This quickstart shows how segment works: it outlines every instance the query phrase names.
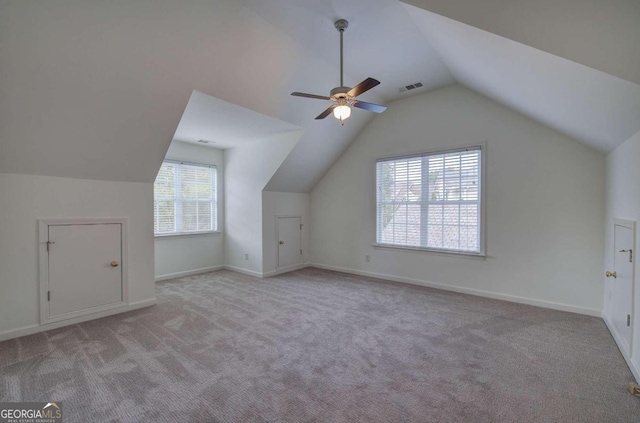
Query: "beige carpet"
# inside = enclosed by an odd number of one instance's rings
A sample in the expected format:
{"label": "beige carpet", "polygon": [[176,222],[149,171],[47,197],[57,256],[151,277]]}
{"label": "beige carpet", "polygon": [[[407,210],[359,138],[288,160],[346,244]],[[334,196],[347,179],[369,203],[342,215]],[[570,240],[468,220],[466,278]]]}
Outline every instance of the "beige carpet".
{"label": "beige carpet", "polygon": [[128,422],[524,422],[640,422],[640,401],[625,390],[631,375],[601,319],[314,269],[307,269],[263,280],[224,271],[158,283],[158,306],[0,343],[0,401],[62,401],[67,422],[117,421]]}

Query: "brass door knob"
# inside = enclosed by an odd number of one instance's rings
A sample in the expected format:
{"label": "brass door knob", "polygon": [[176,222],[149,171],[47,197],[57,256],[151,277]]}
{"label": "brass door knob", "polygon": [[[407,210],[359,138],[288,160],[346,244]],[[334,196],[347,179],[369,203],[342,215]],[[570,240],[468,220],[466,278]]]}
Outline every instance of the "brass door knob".
{"label": "brass door knob", "polygon": [[119,266],[119,262],[114,260],[115,261],[113,261],[109,264],[113,267],[117,267]]}
{"label": "brass door knob", "polygon": [[617,273],[615,270],[614,272],[606,271],[606,277],[613,277],[615,280],[617,277]]}
{"label": "brass door knob", "polygon": [[279,242],[280,245],[283,245],[284,243],[283,239],[282,241],[281,239]]}

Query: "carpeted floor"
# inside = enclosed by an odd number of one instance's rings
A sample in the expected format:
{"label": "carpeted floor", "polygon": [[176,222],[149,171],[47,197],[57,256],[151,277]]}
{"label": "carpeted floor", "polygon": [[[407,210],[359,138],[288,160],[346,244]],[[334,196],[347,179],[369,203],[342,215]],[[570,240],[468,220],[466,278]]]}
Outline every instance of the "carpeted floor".
{"label": "carpeted floor", "polygon": [[128,422],[578,422],[640,422],[640,400],[627,393],[626,385],[633,378],[601,319],[309,268],[264,280],[223,271],[158,283],[159,305],[0,343],[0,401],[62,401],[67,422],[119,421]]}

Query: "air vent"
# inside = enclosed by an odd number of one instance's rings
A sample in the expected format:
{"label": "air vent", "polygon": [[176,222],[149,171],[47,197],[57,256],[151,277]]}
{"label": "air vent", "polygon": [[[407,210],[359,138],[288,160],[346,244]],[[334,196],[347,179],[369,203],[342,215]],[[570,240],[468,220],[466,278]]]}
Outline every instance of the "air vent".
{"label": "air vent", "polygon": [[213,143],[211,141],[203,140],[199,140],[196,142],[200,143],[205,144]]}
{"label": "air vent", "polygon": [[424,86],[423,82],[420,81],[415,83],[407,85],[398,89],[399,92],[403,92],[412,90],[423,87]]}

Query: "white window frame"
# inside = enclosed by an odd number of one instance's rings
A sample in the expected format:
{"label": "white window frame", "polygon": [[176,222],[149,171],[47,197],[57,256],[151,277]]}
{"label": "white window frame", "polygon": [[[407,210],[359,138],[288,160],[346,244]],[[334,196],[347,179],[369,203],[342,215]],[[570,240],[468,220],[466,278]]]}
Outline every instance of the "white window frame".
{"label": "white window frame", "polygon": [[[374,164],[374,185],[376,190],[375,197],[375,228],[374,232],[376,241],[372,246],[376,248],[395,250],[403,250],[413,252],[441,255],[484,260],[486,257],[486,175],[487,149],[486,142],[447,149],[435,149],[395,156],[389,156],[377,158]],[[383,161],[406,159],[424,156],[452,153],[464,151],[471,149],[480,149],[480,187],[479,191],[480,211],[480,217],[479,221],[480,229],[479,252],[475,252],[428,247],[420,247],[378,243],[378,221],[379,219],[377,205],[377,163]]]}
{"label": "white window frame", "polygon": [[[162,233],[155,233],[155,209],[154,212],[154,238],[161,238],[172,237],[191,236],[217,234],[221,233],[220,229],[219,190],[220,185],[219,180],[220,177],[217,166],[213,164],[208,164],[169,159],[165,159],[162,163],[167,163],[190,166],[209,168],[214,170],[216,179],[212,199],[212,213],[215,207],[215,221],[214,221],[216,229],[205,231],[181,231]],[[176,214],[175,219],[177,223],[181,217],[182,209],[176,206]],[[176,184],[176,198],[179,197],[180,184]],[[176,201],[172,198],[161,200],[162,201]],[[154,183],[154,204],[156,200],[155,195],[155,180]]]}

